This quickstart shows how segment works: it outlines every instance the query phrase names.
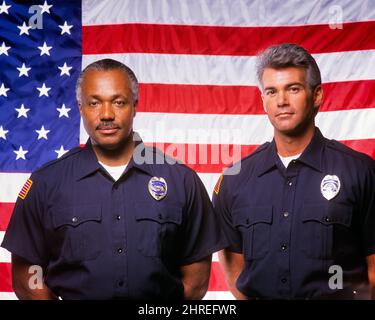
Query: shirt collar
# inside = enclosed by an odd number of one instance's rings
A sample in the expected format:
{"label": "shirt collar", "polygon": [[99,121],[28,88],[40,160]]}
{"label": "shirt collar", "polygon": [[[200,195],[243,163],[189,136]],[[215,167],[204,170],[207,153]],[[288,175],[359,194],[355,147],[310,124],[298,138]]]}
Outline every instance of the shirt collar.
{"label": "shirt collar", "polygon": [[[126,171],[128,171],[132,168],[136,168],[148,174],[149,175],[154,176],[154,164],[156,158],[156,163],[165,163],[160,158],[165,156],[160,151],[156,151],[151,147],[145,146],[142,140],[138,134],[134,132],[135,145],[135,149],[132,156],[127,166]],[[77,180],[82,179],[94,173],[99,170],[102,170],[102,167],[99,163],[96,155],[93,149],[92,144],[90,139],[88,139],[80,154],[81,156],[76,166],[76,176]]]}
{"label": "shirt collar", "polygon": [[[314,135],[312,139],[301,155],[297,160],[319,171],[322,171],[322,158],[323,150],[325,146],[325,139],[319,129],[315,127]],[[258,176],[260,176],[272,169],[276,168],[277,164],[280,160],[278,156],[276,146],[274,138],[270,145],[266,148],[265,152],[265,156],[258,172]]]}

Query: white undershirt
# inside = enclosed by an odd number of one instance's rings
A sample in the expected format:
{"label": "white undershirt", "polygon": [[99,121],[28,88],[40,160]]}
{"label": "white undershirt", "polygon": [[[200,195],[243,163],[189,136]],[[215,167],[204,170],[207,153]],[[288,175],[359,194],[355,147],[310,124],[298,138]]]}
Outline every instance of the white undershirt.
{"label": "white undershirt", "polygon": [[102,165],[106,170],[113,178],[116,182],[117,181],[125,170],[127,166],[128,165],[114,166],[110,166],[106,165],[99,161],[100,165]]}
{"label": "white undershirt", "polygon": [[295,155],[286,157],[282,157],[279,153],[278,155],[283,164],[284,164],[285,168],[287,168],[290,162],[297,159],[301,156],[302,153]]}

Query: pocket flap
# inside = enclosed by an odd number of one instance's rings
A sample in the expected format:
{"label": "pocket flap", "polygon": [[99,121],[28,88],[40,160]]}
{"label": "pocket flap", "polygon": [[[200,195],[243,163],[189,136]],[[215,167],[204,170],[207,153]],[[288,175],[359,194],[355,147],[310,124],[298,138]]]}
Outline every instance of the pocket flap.
{"label": "pocket flap", "polygon": [[312,221],[316,221],[326,225],[336,224],[340,224],[344,225],[348,227],[351,225],[352,215],[352,207],[349,205],[337,203],[329,203],[327,204],[305,204],[302,210],[303,216],[303,222]]}
{"label": "pocket flap", "polygon": [[55,228],[57,228],[64,225],[77,226],[84,222],[91,221],[101,221],[102,217],[102,213],[101,206],[95,205],[88,205],[84,206],[60,208],[55,209],[52,214],[53,224]]}
{"label": "pocket flap", "polygon": [[247,206],[249,207],[244,207],[234,210],[233,215],[233,221],[235,227],[241,226],[248,227],[254,224],[259,223],[266,223],[271,224],[273,216],[273,206]]}
{"label": "pocket flap", "polygon": [[135,211],[135,217],[137,221],[144,220],[152,220],[161,223],[166,223],[168,222],[177,224],[181,224],[182,218],[182,208],[176,205],[168,204],[147,205],[146,203],[136,203],[134,211]]}

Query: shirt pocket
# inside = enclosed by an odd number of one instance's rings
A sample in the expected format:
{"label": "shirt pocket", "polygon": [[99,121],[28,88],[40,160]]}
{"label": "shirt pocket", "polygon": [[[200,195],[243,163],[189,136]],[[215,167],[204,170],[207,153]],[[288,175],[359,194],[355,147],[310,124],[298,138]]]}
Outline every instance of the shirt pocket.
{"label": "shirt pocket", "polygon": [[270,247],[270,235],[273,217],[273,206],[259,206],[253,207],[249,206],[235,210],[233,214],[234,226],[241,232],[242,236],[243,244],[242,243],[244,257],[248,260],[254,260],[263,258],[269,251]]}
{"label": "shirt pocket", "polygon": [[302,239],[301,243],[303,252],[310,258],[321,259],[332,259],[345,253],[346,248],[345,243],[352,236],[350,230],[352,219],[352,207],[349,205],[337,203],[328,203],[324,204],[304,204],[302,211],[303,215],[302,222]]}
{"label": "shirt pocket", "polygon": [[169,255],[178,248],[178,230],[182,220],[182,209],[181,207],[169,204],[159,204],[156,206],[151,206],[144,203],[135,203],[135,215],[137,231],[138,249],[143,255],[151,257],[157,257]]}
{"label": "shirt pocket", "polygon": [[101,251],[100,244],[103,242],[100,235],[102,234],[102,213],[101,206],[93,205],[89,205],[70,208],[59,208],[53,211],[52,218],[54,229],[54,236],[56,240],[52,246],[52,251],[57,258],[60,258],[69,263],[74,263],[88,260],[92,260],[98,257]]}

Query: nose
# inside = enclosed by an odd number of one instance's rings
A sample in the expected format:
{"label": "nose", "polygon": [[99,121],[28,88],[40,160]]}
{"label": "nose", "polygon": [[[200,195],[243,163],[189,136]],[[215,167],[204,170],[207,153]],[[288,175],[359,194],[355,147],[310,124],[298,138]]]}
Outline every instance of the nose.
{"label": "nose", "polygon": [[277,103],[278,107],[283,107],[287,105],[288,105],[288,98],[286,92],[282,90],[280,90],[277,95]]}
{"label": "nose", "polygon": [[100,119],[103,120],[114,120],[115,114],[113,110],[112,104],[107,102],[104,102],[100,110]]}

